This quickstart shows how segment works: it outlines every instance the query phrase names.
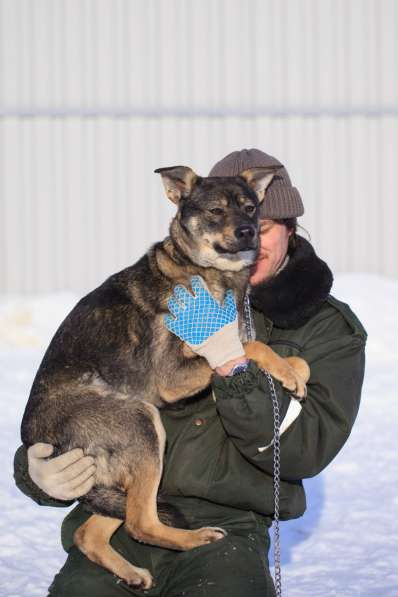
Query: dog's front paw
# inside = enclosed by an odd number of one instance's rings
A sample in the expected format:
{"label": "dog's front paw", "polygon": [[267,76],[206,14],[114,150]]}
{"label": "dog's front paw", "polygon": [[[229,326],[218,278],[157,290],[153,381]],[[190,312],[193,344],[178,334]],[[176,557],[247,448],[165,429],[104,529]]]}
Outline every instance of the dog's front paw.
{"label": "dog's front paw", "polygon": [[153,583],[153,577],[147,569],[141,568],[134,566],[130,566],[128,571],[123,575],[123,579],[128,585],[138,589],[144,590],[148,590],[152,587]]}
{"label": "dog's front paw", "polygon": [[216,527],[204,527],[196,530],[191,531],[190,544],[188,549],[190,549],[211,543],[219,540],[225,537],[227,533],[222,528]]}
{"label": "dog's front paw", "polygon": [[275,371],[271,371],[272,375],[282,383],[283,387],[290,391],[294,395],[301,399],[305,399],[307,392],[306,385],[301,377],[291,366],[286,363],[282,366],[278,366]]}
{"label": "dog's front paw", "polygon": [[197,530],[204,544],[213,542],[224,538],[227,534],[225,530],[219,527],[205,527]]}

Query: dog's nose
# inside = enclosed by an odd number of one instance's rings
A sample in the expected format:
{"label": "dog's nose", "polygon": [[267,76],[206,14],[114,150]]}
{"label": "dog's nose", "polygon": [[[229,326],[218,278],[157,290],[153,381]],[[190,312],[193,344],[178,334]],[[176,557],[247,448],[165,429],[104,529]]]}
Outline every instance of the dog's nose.
{"label": "dog's nose", "polygon": [[255,235],[255,228],[249,225],[242,225],[235,229],[235,235],[238,240],[248,240],[252,239]]}

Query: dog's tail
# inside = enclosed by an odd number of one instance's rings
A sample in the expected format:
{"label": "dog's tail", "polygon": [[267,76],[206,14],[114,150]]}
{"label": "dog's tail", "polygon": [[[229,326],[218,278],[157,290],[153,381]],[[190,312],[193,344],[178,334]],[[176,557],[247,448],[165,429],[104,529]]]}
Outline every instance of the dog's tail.
{"label": "dog's tail", "polygon": [[[90,512],[106,516],[125,520],[126,516],[126,493],[116,488],[110,488],[100,485],[96,485],[85,495],[78,499]],[[181,528],[189,528],[187,521],[182,513],[173,505],[168,503],[163,496],[159,495],[157,499],[157,505],[158,515],[161,522],[169,526]]]}
{"label": "dog's tail", "polygon": [[189,524],[187,520],[181,511],[174,505],[168,503],[165,497],[159,494],[157,498],[157,506],[159,518],[166,525],[178,528],[189,529]]}

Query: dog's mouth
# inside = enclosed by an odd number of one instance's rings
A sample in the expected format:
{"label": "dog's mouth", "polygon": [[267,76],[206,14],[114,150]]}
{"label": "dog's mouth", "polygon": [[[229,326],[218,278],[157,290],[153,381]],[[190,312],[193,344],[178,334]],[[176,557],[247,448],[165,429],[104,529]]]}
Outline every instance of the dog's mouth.
{"label": "dog's mouth", "polygon": [[212,246],[217,253],[225,255],[236,255],[243,252],[257,252],[257,245],[253,245],[252,243],[241,246],[228,247],[224,247],[217,242]]}
{"label": "dog's mouth", "polygon": [[196,264],[205,267],[213,267],[220,270],[227,271],[240,271],[242,268],[251,266],[255,262],[258,248],[254,243],[233,243],[233,246],[222,246],[219,242],[207,242],[194,256],[194,260]]}

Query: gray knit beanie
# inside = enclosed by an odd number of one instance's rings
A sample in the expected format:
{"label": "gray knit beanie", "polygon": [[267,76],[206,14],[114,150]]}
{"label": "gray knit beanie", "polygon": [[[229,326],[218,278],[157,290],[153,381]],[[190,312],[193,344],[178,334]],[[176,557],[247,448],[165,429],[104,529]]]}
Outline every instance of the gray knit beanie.
{"label": "gray knit beanie", "polygon": [[[268,187],[263,201],[260,206],[260,218],[269,219],[277,219],[298,217],[304,214],[304,207],[298,190],[292,186],[288,173],[283,166],[277,173]],[[246,169],[254,167],[259,167],[275,165],[282,165],[277,159],[257,149],[253,148],[248,150],[234,151],[215,164],[211,170],[209,176],[221,177],[226,176],[237,176]]]}

